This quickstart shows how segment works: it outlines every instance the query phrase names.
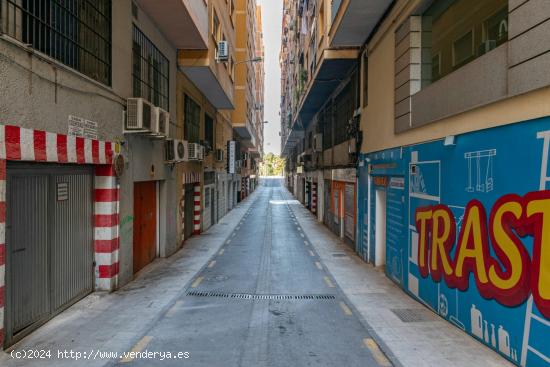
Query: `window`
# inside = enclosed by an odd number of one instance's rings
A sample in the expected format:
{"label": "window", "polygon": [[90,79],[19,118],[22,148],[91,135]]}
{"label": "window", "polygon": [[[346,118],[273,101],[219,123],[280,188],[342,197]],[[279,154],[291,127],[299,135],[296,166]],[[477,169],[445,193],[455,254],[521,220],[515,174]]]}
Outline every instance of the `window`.
{"label": "window", "polygon": [[191,143],[199,143],[200,137],[200,116],[201,114],[200,107],[192,98],[185,94],[184,101],[184,139]]}
{"label": "window", "polygon": [[457,39],[453,44],[453,67],[461,66],[469,61],[474,55],[474,44],[473,31],[469,31],[464,35]]}
{"label": "window", "polygon": [[350,81],[346,86],[334,100],[334,115],[335,119],[334,138],[334,145],[340,144],[348,140],[347,130],[349,122],[353,116],[353,93],[352,84]]}
{"label": "window", "polygon": [[441,76],[441,53],[437,53],[437,54],[433,56],[432,61],[431,67],[432,69],[432,80],[438,80]]}
{"label": "window", "polygon": [[1,0],[0,7],[0,22],[3,32],[62,63],[103,84],[111,85],[111,0],[67,0],[63,1],[49,0],[34,1],[30,0]]}
{"label": "window", "polygon": [[146,99],[153,104],[167,110],[169,109],[169,61],[142,32],[134,25],[133,28],[133,65],[132,69],[133,85],[133,93],[134,97],[141,97]]}
{"label": "window", "polygon": [[366,107],[368,104],[368,58],[366,54],[366,52],[363,57],[363,88],[362,86],[363,94],[363,107]]}
{"label": "window", "polygon": [[434,2],[422,15],[423,40],[422,44],[431,44],[431,48],[423,49],[423,60],[431,60],[431,65],[423,69],[422,79],[428,84],[445,76],[499,46],[508,40],[508,0],[492,0],[488,1],[470,0],[443,0]]}
{"label": "window", "polygon": [[207,150],[210,151],[213,149],[214,145],[214,122],[212,118],[207,114],[205,114],[205,137],[204,139]]}
{"label": "window", "polygon": [[332,106],[329,102],[321,114],[321,124],[323,137],[322,142],[323,146],[323,150],[326,150],[332,147]]}

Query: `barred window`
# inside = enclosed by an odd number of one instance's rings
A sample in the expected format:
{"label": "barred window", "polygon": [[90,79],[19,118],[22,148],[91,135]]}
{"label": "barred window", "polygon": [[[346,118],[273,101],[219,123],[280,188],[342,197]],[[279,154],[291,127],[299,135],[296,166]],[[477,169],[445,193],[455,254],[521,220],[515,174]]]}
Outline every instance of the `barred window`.
{"label": "barred window", "polygon": [[208,151],[209,151],[213,150],[214,146],[214,121],[212,117],[211,117],[207,114],[204,115],[205,119],[205,138],[204,136],[205,146],[206,146]]}
{"label": "barred window", "polygon": [[334,133],[334,145],[337,145],[348,140],[347,130],[348,124],[353,115],[354,105],[352,84],[350,81],[340,94],[334,99],[334,116],[335,120]]}
{"label": "barred window", "polygon": [[3,32],[20,41],[97,81],[107,85],[111,85],[111,0],[0,0],[0,23]]}
{"label": "barred window", "polygon": [[132,70],[133,84],[133,93],[134,97],[141,97],[146,99],[153,104],[167,110],[169,109],[169,61],[145,35],[134,25],[133,28],[133,66]]}
{"label": "barred window", "polygon": [[200,137],[200,106],[189,96],[185,95],[184,116],[184,139],[191,143],[199,143]]}

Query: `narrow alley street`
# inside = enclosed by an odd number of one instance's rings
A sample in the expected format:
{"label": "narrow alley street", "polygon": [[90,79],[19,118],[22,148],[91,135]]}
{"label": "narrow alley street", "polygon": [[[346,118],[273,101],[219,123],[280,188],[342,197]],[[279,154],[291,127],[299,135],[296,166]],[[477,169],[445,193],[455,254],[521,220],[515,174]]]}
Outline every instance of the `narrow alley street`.
{"label": "narrow alley street", "polygon": [[[472,358],[485,366],[503,366],[507,364],[495,355],[485,353],[479,343],[460,333],[433,314],[426,312],[423,329],[408,329],[395,315],[388,317],[382,310],[388,311],[388,302],[397,302],[396,306],[422,312],[422,306],[404,295],[376,270],[370,270],[372,278],[359,285],[350,284],[366,267],[352,266],[355,256],[332,235],[312,228],[316,223],[282,185],[281,179],[266,179],[257,191],[217,225],[193,241],[170,259],[159,259],[149,266],[130,284],[111,294],[93,294],[58,316],[0,356],[0,366],[71,366],[77,363],[92,366],[130,365],[135,366],[383,366],[422,366],[424,358],[427,366],[469,366]],[[51,358],[9,358],[10,352],[50,350]],[[412,331],[424,336],[422,342],[427,342],[430,334],[439,336],[426,348],[431,353],[426,360],[423,348],[407,337]],[[327,262],[336,275],[346,270],[348,282],[343,282],[344,291],[328,269]],[[365,294],[379,298],[366,302],[360,298]],[[460,347],[455,347],[454,341],[460,341]]]}

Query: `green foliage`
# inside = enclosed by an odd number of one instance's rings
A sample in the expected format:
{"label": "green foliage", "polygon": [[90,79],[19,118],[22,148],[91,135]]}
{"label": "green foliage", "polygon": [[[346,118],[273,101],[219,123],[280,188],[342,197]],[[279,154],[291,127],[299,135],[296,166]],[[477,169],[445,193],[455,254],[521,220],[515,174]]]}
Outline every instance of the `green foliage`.
{"label": "green foliage", "polygon": [[260,176],[282,176],[285,164],[285,160],[279,156],[275,155],[272,153],[268,153],[263,157],[263,161],[260,165]]}

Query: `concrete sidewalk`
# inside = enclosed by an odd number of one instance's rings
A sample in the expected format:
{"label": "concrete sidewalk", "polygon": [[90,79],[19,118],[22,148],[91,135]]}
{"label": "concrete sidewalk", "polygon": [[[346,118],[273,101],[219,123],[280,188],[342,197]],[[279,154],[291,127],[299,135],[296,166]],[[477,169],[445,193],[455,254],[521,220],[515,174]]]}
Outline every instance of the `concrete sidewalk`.
{"label": "concrete sidewalk", "polygon": [[[129,351],[151,326],[170,309],[188,286],[194,275],[201,270],[224,243],[255,200],[259,189],[237,206],[206,232],[187,241],[184,247],[171,257],[157,259],[138,274],[135,280],[113,293],[96,292],[88,296],[54,318],[5,352],[0,351],[0,366],[71,366],[83,364],[87,366],[103,366],[114,361],[108,358],[91,360],[57,359],[58,351],[71,351],[90,354],[96,351],[121,353]],[[39,359],[12,359],[9,353],[13,350],[50,350],[53,358]]]}
{"label": "concrete sidewalk", "polygon": [[[413,367],[509,367],[514,366],[496,353],[438,316],[406,294],[381,271],[366,263],[347,245],[331,232],[304,207],[298,201],[294,201],[291,207],[300,225],[322,260],[324,264],[367,325],[369,332],[376,336],[384,351],[396,366]],[[424,321],[404,323],[390,309],[412,309],[422,314]],[[288,200],[294,199],[287,190]]]}

